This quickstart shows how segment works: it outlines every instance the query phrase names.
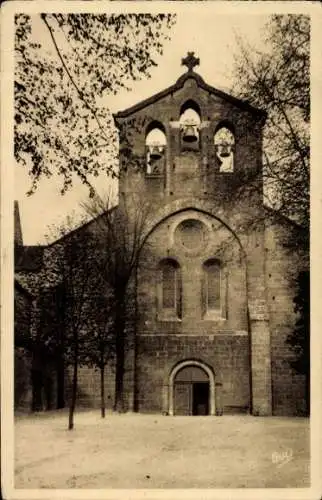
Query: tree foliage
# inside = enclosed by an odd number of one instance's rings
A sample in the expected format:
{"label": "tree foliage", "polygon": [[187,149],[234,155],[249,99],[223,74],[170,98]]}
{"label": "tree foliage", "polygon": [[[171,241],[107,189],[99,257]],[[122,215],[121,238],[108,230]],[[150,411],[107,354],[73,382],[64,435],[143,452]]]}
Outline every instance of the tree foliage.
{"label": "tree foliage", "polygon": [[35,347],[40,358],[52,362],[63,360],[63,367],[72,367],[72,391],[69,403],[70,410],[69,421],[69,429],[73,428],[73,418],[76,402],[78,369],[81,364],[99,369],[101,376],[101,404],[102,416],[105,417],[105,404],[104,371],[110,360],[115,364],[115,391],[114,410],[124,411],[124,386],[123,382],[127,352],[135,348],[131,327],[134,323],[136,311],[136,296],[135,281],[141,250],[146,238],[151,207],[138,194],[125,196],[119,195],[119,206],[111,208],[112,197],[103,200],[97,196],[83,206],[92,219],[74,231],[72,219],[63,228],[52,228],[56,236],[56,241],[44,248],[44,261],[42,269],[38,273],[20,274],[19,278],[37,298],[39,316],[33,326]]}
{"label": "tree foliage", "polygon": [[98,281],[95,258],[95,242],[86,227],[81,231],[71,231],[71,223],[60,229],[60,239],[54,244],[47,248],[47,256],[44,267],[42,279],[46,289],[39,295],[40,303],[40,311],[42,320],[38,332],[38,342],[40,346],[47,344],[47,349],[52,351],[54,359],[58,360],[63,359],[64,369],[71,366],[72,372],[69,402],[69,430],[74,428],[74,413],[76,404],[78,375],[78,369],[81,364],[87,364],[88,340],[93,333],[92,309],[95,302],[94,293],[97,289]]}
{"label": "tree foliage", "polygon": [[296,372],[305,376],[306,380],[306,391],[307,413],[309,413],[310,403],[310,276],[309,271],[299,273],[297,281],[297,292],[294,298],[294,310],[298,316],[293,332],[287,337],[287,342],[291,347],[294,357],[291,361],[291,366]]}
{"label": "tree foliage", "polygon": [[78,368],[83,356],[85,355],[85,350],[89,333],[88,329],[91,324],[89,314],[91,310],[92,292],[96,287],[95,270],[91,256],[94,249],[90,235],[85,231],[74,231],[66,234],[61,241],[55,247],[57,254],[55,263],[57,267],[58,275],[63,290],[64,300],[63,304],[64,312],[64,354],[72,367],[72,380],[70,401],[69,408],[69,429],[73,429],[74,423],[74,414],[77,394],[78,372]]}
{"label": "tree foliage", "polygon": [[[115,130],[112,123],[112,117],[104,99],[124,89],[129,89],[131,82],[150,75],[151,68],[157,65],[158,56],[162,54],[164,41],[168,40],[171,27],[175,21],[175,16],[164,14],[127,14],[123,15],[89,14],[42,14],[33,17],[23,14],[17,14],[15,21],[15,159],[29,170],[32,183],[30,194],[34,191],[42,177],[57,174],[61,177],[63,194],[71,185],[76,175],[93,193],[91,178],[103,172],[112,176],[117,175],[116,167]],[[40,42],[35,35],[35,26],[42,26],[45,34]]]}
{"label": "tree foliage", "polygon": [[49,371],[57,376],[57,389],[58,407],[64,407],[66,368],[71,374],[69,405],[69,429],[73,428],[77,391],[78,369],[80,365],[90,365],[104,368],[113,351],[112,331],[109,327],[111,320],[109,316],[111,309],[110,296],[99,272],[100,260],[104,258],[104,253],[99,253],[96,239],[85,223],[80,229],[72,230],[74,221],[70,220],[62,227],[54,229],[55,234],[60,236],[58,240],[44,248],[43,266],[38,273],[19,273],[19,278],[34,295],[37,299],[34,307],[31,333],[25,342],[34,359],[34,371],[37,375],[38,393],[34,407],[41,408],[41,391]]}
{"label": "tree foliage", "polygon": [[310,348],[309,344],[310,334],[310,280],[309,271],[299,273],[297,281],[297,292],[294,298],[294,310],[298,315],[293,334],[288,338],[288,342],[292,347],[296,356],[296,358],[292,365],[297,372],[303,374],[307,374],[309,370]]}
{"label": "tree foliage", "polygon": [[309,141],[310,99],[310,25],[309,18],[303,15],[273,15],[266,27],[266,49],[258,50],[246,44],[239,38],[239,49],[235,58],[235,83],[234,92],[239,94],[241,98],[247,99],[254,105],[267,111],[268,116],[264,130],[264,185],[268,203],[285,215],[295,219],[305,227],[309,228],[309,182],[310,178],[309,165],[310,154]]}

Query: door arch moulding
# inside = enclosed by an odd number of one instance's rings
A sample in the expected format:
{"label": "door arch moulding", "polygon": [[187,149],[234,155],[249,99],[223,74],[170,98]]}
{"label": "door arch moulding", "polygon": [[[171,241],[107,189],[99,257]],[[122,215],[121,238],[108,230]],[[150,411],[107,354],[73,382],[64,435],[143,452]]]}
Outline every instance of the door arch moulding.
{"label": "door arch moulding", "polygon": [[174,385],[176,376],[181,369],[191,366],[195,366],[200,368],[205,371],[208,376],[209,382],[209,415],[212,416],[216,414],[215,401],[215,376],[211,368],[206,364],[202,362],[194,360],[186,360],[177,364],[172,370],[170,374],[169,381],[169,397],[168,399],[169,403],[168,414],[173,417],[174,413]]}

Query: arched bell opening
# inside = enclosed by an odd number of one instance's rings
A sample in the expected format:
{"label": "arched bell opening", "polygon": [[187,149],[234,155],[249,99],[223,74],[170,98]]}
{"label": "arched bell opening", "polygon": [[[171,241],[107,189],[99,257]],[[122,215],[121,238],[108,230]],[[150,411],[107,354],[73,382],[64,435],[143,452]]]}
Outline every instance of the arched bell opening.
{"label": "arched bell opening", "polygon": [[198,151],[200,148],[200,133],[201,113],[198,104],[193,101],[189,100],[182,105],[180,112],[180,131],[181,149],[184,151]]}
{"label": "arched bell opening", "polygon": [[158,122],[152,122],[147,129],[146,134],[145,144],[146,148],[146,171],[147,175],[163,175],[164,171],[166,149],[167,141],[166,137],[165,130],[162,124]]}
{"label": "arched bell opening", "polygon": [[230,173],[234,171],[234,165],[235,143],[235,134],[232,125],[226,122],[222,122],[216,129],[214,136],[214,143],[216,155],[219,162],[219,172],[226,172]]}

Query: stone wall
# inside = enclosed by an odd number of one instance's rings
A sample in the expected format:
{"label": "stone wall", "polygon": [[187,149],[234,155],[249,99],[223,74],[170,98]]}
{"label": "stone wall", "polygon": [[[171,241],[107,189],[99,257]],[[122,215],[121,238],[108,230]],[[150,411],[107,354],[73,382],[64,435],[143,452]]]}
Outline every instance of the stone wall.
{"label": "stone wall", "polygon": [[[142,252],[138,274],[138,334],[181,333],[187,335],[206,335],[221,332],[231,333],[237,331],[245,333],[247,329],[247,298],[245,281],[246,275],[245,265],[238,242],[226,227],[213,217],[190,209],[174,215],[158,225],[148,239],[145,247]],[[167,321],[160,306],[160,297],[161,279],[159,265],[162,259],[170,257],[175,260],[181,268],[182,280],[182,317]],[[204,275],[203,264],[212,258],[217,258],[221,265],[221,301],[222,305],[220,311],[207,311],[204,294]],[[189,248],[181,241],[179,231],[182,224],[187,221],[199,221],[205,229],[205,239],[200,241],[200,246],[195,248]]]}
{"label": "stone wall", "polygon": [[300,271],[309,269],[309,258],[308,253],[299,242],[301,238],[301,229],[288,221],[268,221],[266,232],[266,262],[267,292],[270,322],[272,362],[272,377],[273,409],[274,415],[302,415],[305,411],[305,381],[303,376],[296,373],[291,369],[289,362],[293,357],[292,352],[286,342],[286,338],[293,330],[297,317],[294,311],[295,282]]}
{"label": "stone wall", "polygon": [[[129,159],[120,155],[121,165],[120,192],[128,196],[135,193],[150,202],[151,220],[150,234],[143,252],[138,277],[138,351],[137,368],[139,372],[145,366],[146,377],[138,375],[137,388],[139,408],[160,408],[165,381],[155,381],[154,369],[156,339],[160,336],[172,353],[172,337],[177,357],[170,356],[170,364],[160,364],[159,374],[168,377],[171,364],[190,356],[208,360],[214,372],[221,374],[225,369],[233,374],[234,382],[222,386],[223,406],[250,407],[249,394],[252,390],[252,410],[258,415],[271,414],[270,338],[266,300],[264,260],[264,239],[261,166],[261,136],[262,118],[220,96],[207,91],[197,78],[187,76],[182,87],[129,116],[119,120],[120,129],[132,120],[134,127],[129,137],[133,145],[133,154],[143,159],[141,168],[132,168]],[[166,258],[174,259],[180,267],[182,275],[182,318],[172,318],[160,312],[160,279],[159,262]],[[145,141],[145,128],[155,120],[161,122],[167,138],[166,157],[164,176],[149,178],[144,167]],[[203,264],[213,257],[222,263],[222,292],[223,305],[219,314],[207,314],[203,291]],[[179,118],[181,106],[190,99],[200,108],[200,142],[198,150],[185,152],[181,149]],[[221,173],[214,145],[214,134],[221,123],[229,123],[235,135],[234,171],[228,174]],[[180,246],[176,232],[181,222],[190,218],[203,223],[207,229],[207,241],[203,239],[200,249],[188,248],[189,244]],[[237,378],[230,357],[224,361],[212,357],[214,349],[223,344],[221,339],[229,339],[227,351],[233,353],[237,344],[244,362],[241,378],[243,386],[236,389]],[[245,343],[234,343],[237,338],[247,339]],[[212,343],[203,343],[208,336],[213,337]],[[147,380],[149,368],[151,381]],[[252,382],[248,377],[252,371]],[[141,350],[143,339],[145,348]],[[197,240],[194,234],[190,239]]]}
{"label": "stone wall", "polygon": [[[137,398],[139,412],[168,412],[169,376],[176,363],[188,360],[197,360],[208,365],[214,371],[216,387],[215,393],[217,413],[224,413],[245,411],[250,409],[250,358],[247,313],[246,271],[243,256],[238,241],[225,226],[212,216],[190,209],[171,216],[159,224],[150,235],[143,250],[138,275],[138,282],[137,373]],[[160,303],[160,278],[158,264],[165,257],[172,257],[180,265],[182,272],[182,316],[178,318],[164,317]],[[221,308],[217,311],[207,311],[203,289],[203,264],[210,258],[217,258],[221,263]],[[197,221],[204,229],[204,233],[200,230],[199,238],[190,234],[180,232],[183,223]]]}
{"label": "stone wall", "polygon": [[[121,193],[131,193],[136,192],[152,203],[154,207],[186,196],[193,195],[199,197],[225,200],[231,203],[231,196],[232,186],[236,187],[246,183],[257,174],[261,172],[261,121],[249,112],[239,108],[221,97],[210,94],[199,87],[194,78],[186,80],[182,88],[128,117],[119,119],[120,127],[126,127],[128,138],[134,159],[141,158],[141,164],[138,169],[128,156],[122,156],[122,143],[120,151],[121,175],[119,189]],[[145,131],[154,120],[161,123],[165,130],[167,140],[164,175],[154,178],[146,175],[145,149]],[[180,133],[179,122],[181,106],[188,100],[192,100],[198,104],[201,113],[200,146],[197,152],[182,152],[180,144]],[[230,123],[234,130],[235,140],[235,165],[233,173],[223,174],[219,172],[219,163],[216,157],[213,139],[217,127],[224,122]]]}
{"label": "stone wall", "polygon": [[223,414],[249,411],[250,407],[249,353],[249,340],[247,335],[219,335],[188,336],[184,335],[170,335],[138,336],[138,349],[137,368],[138,372],[137,387],[138,408],[140,412],[168,413],[169,403],[168,398],[170,373],[176,364],[184,360],[196,360],[209,366],[215,374],[215,405],[217,414]]}
{"label": "stone wall", "polygon": [[[100,371],[90,367],[80,366],[78,372],[78,380],[76,406],[76,412],[78,408],[94,408],[99,409],[101,406],[101,386]],[[105,406],[108,411],[113,410],[115,375],[113,363],[106,366],[104,376],[105,398]],[[71,369],[68,369],[66,375],[66,388],[65,395],[66,405],[67,407],[71,394],[71,384],[72,376]]]}

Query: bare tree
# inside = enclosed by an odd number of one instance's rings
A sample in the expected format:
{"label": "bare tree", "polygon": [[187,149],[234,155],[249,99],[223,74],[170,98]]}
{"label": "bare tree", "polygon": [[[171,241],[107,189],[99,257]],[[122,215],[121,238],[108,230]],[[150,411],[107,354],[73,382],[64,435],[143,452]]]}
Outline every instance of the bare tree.
{"label": "bare tree", "polygon": [[105,266],[105,253],[99,246],[100,254],[96,248],[95,257],[94,269],[97,274],[97,278],[95,281],[95,287],[91,290],[90,309],[88,312],[89,325],[88,326],[83,357],[85,365],[99,369],[100,374],[100,397],[101,417],[105,418],[106,403],[105,402],[105,369],[109,361],[114,360],[115,354],[115,340],[114,317],[114,300],[112,291],[108,288],[104,278]]}
{"label": "bare tree", "polygon": [[[263,170],[266,201],[280,213],[298,222],[300,231],[292,232],[282,243],[285,249],[299,254],[309,249],[310,205],[310,19],[306,15],[273,15],[266,26],[266,49],[261,51],[248,46],[239,38],[239,49],[236,54],[234,91],[268,113],[264,131],[264,155]],[[310,332],[309,309],[309,270],[301,270],[295,277],[296,267],[288,272],[297,291],[293,299],[294,309],[298,316],[293,331],[287,336],[287,342],[290,346],[293,354],[290,364],[295,371],[305,376],[306,402],[306,410],[309,415],[310,389]],[[305,256],[306,266],[309,264]]]}
{"label": "bare tree", "polygon": [[111,209],[111,199],[109,195],[105,200],[97,196],[92,202],[83,205],[89,214],[95,218],[96,232],[102,255],[105,255],[105,261],[103,261],[102,276],[107,286],[113,295],[114,312],[113,317],[113,326],[115,333],[115,390],[114,411],[124,411],[124,376],[126,347],[129,339],[127,333],[127,324],[133,311],[133,304],[136,296],[135,283],[136,273],[139,263],[140,253],[146,238],[149,216],[149,204],[137,194],[133,194],[126,197],[121,194],[119,200],[119,205]]}
{"label": "bare tree", "polygon": [[[72,221],[69,221],[65,226],[55,230],[60,234],[60,238],[46,248],[44,268],[42,272],[41,280],[43,284],[39,294],[42,322],[38,336],[41,345],[46,344],[56,355],[59,360],[63,359],[64,368],[71,367],[72,371],[70,396],[69,401],[69,416],[68,429],[74,429],[74,417],[77,395],[78,371],[80,363],[85,364],[86,343],[92,332],[91,312],[95,303],[97,289],[99,282],[96,271],[95,256],[95,243],[87,226],[71,231]],[[45,290],[47,294],[55,295],[59,300],[47,302],[41,301]],[[56,329],[57,321],[59,325],[59,336]],[[55,322],[50,321],[55,317]],[[52,310],[53,305],[57,306]]]}
{"label": "bare tree", "polygon": [[309,226],[309,183],[310,179],[309,164],[310,74],[310,23],[307,15],[273,15],[266,27],[266,48],[261,51],[244,43],[239,37],[238,41],[239,47],[235,57],[235,83],[233,91],[256,106],[266,111],[268,116],[264,129],[264,182],[266,201],[283,214],[297,221],[308,230]]}

